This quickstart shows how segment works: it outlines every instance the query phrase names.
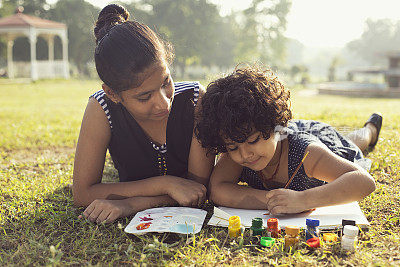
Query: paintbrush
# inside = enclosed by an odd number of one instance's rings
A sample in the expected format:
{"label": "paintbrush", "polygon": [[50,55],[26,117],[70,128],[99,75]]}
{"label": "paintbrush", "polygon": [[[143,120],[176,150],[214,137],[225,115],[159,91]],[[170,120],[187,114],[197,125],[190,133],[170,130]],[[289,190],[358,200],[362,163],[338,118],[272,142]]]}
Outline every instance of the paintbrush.
{"label": "paintbrush", "polygon": [[[290,184],[294,177],[296,175],[304,161],[305,161],[306,158],[309,153],[309,151],[307,151],[303,158],[297,167],[288,181],[284,187],[284,189],[287,189],[288,185]],[[264,215],[268,215],[271,213],[267,212],[269,213],[265,213]]]}

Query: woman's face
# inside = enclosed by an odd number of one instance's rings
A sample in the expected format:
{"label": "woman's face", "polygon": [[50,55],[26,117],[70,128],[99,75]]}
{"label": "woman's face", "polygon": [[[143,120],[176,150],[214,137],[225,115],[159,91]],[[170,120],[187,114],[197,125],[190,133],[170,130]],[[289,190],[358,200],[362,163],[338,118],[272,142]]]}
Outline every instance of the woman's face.
{"label": "woman's face", "polygon": [[271,134],[270,138],[264,139],[261,132],[256,131],[250,135],[245,142],[239,143],[233,142],[229,140],[225,140],[225,144],[227,151],[230,155],[231,159],[242,166],[247,167],[255,171],[259,171],[265,168],[271,160],[275,152],[278,140],[277,135],[279,134],[275,133]]}
{"label": "woman's face", "polygon": [[120,94],[121,102],[136,120],[141,121],[159,121],[167,118],[171,109],[174,93],[174,86],[169,69],[164,61],[159,63],[157,63],[142,74],[146,77],[141,85],[138,87],[123,91]]}

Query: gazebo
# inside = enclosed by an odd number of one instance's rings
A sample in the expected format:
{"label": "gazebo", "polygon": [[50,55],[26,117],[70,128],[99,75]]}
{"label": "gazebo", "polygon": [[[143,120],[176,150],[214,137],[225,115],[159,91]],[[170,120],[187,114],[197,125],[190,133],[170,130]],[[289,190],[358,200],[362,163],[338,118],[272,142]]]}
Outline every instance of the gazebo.
{"label": "gazebo", "polygon": [[[62,23],[51,21],[28,15],[22,13],[23,8],[18,8],[15,14],[10,16],[6,17],[0,19],[0,34],[5,35],[7,42],[7,71],[9,79],[28,73],[32,80],[36,80],[40,78],[51,78],[60,77],[69,78],[68,49],[68,43],[67,26]],[[13,51],[14,39],[25,35],[29,40],[30,46],[30,62],[13,62]],[[37,60],[36,53],[36,45],[38,36],[42,37],[47,41],[48,47],[48,60]],[[54,60],[54,36],[59,36],[62,43],[62,60]]]}

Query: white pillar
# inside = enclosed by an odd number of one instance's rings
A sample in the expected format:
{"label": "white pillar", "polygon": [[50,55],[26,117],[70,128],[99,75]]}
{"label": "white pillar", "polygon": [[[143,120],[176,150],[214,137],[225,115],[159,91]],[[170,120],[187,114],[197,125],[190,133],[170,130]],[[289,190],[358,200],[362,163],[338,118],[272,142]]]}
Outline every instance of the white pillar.
{"label": "white pillar", "polygon": [[33,80],[37,80],[38,78],[38,72],[36,54],[36,46],[37,38],[35,29],[32,29],[31,27],[30,32],[29,39],[30,43],[31,61],[31,79]]}
{"label": "white pillar", "polygon": [[50,35],[47,37],[48,45],[48,60],[52,62],[53,60],[54,62],[54,35]]}
{"label": "white pillar", "polygon": [[7,42],[7,69],[8,77],[10,78],[14,78],[14,72],[13,55],[13,50],[14,38],[13,36],[9,36]]}
{"label": "white pillar", "polygon": [[69,78],[69,70],[68,53],[68,44],[67,29],[65,29],[65,31],[63,35],[61,36],[62,42],[63,59],[64,71],[64,78],[67,79]]}
{"label": "white pillar", "polygon": [[55,72],[54,55],[54,35],[48,35],[46,39],[47,39],[48,49],[48,55],[49,73],[50,71],[49,76],[53,78],[55,77]]}

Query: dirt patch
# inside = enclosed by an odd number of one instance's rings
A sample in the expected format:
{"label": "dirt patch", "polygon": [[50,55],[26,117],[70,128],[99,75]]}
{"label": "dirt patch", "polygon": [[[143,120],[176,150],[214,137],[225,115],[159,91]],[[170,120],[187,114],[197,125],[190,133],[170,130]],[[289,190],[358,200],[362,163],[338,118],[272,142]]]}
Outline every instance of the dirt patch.
{"label": "dirt patch", "polygon": [[52,148],[40,149],[31,150],[27,149],[17,150],[12,150],[0,152],[0,166],[1,166],[19,163],[18,164],[30,163],[40,161],[47,161],[49,160],[55,162],[66,159],[71,156],[75,153],[75,147],[56,147]]}

